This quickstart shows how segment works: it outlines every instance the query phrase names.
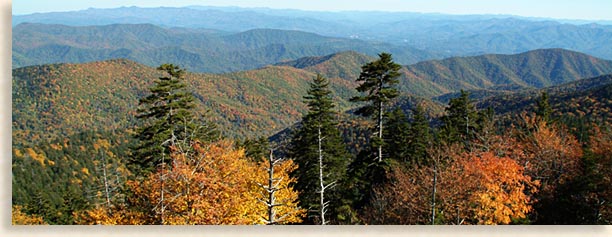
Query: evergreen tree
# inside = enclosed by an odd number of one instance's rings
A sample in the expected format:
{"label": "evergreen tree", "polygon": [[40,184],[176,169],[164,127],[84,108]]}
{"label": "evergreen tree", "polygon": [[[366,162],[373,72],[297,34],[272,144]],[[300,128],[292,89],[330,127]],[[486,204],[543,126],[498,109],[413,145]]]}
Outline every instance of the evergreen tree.
{"label": "evergreen tree", "polygon": [[[389,168],[390,159],[386,159],[381,162],[372,162],[371,154],[375,153],[376,147],[368,146],[364,150],[360,151],[348,167],[347,176],[347,180],[345,184],[344,197],[346,200],[350,200],[350,204],[351,212],[360,211],[369,204],[375,194],[375,188],[383,185],[388,182],[387,176]],[[357,221],[351,221],[350,224],[359,223],[358,219]]]}
{"label": "evergreen tree", "polygon": [[245,149],[245,156],[254,161],[263,161],[268,154],[267,154],[270,148],[270,144],[267,138],[263,136],[255,139],[246,139],[242,142],[238,142],[237,146]]}
{"label": "evergreen tree", "polygon": [[52,203],[48,195],[41,190],[37,190],[32,196],[33,196],[29,203],[26,206],[25,211],[27,214],[39,216],[43,218],[46,223],[53,224],[57,224],[57,209]]}
{"label": "evergreen tree", "polygon": [[469,96],[469,92],[461,90],[461,94],[460,97],[451,99],[449,105],[446,109],[447,114],[442,119],[444,125],[442,128],[441,135],[443,139],[450,143],[457,142],[464,142],[467,148],[468,143],[473,139],[479,128],[478,124],[479,116],[478,112]]}
{"label": "evergreen tree", "polygon": [[388,154],[389,158],[404,162],[405,163],[410,161],[410,150],[407,145],[409,142],[411,134],[409,133],[411,132],[410,125],[406,116],[404,112],[399,108],[398,108],[388,113],[386,117],[387,119],[384,126],[387,128],[387,132],[384,137],[384,147]]}
{"label": "evergreen tree", "polygon": [[69,187],[62,196],[63,201],[61,205],[58,207],[57,214],[56,224],[65,225],[70,225],[75,224],[74,213],[84,210],[90,205],[85,199],[83,193]]}
{"label": "evergreen tree", "polygon": [[169,153],[169,147],[172,145],[185,148],[189,147],[191,141],[195,139],[202,141],[211,141],[218,137],[218,133],[214,125],[204,121],[201,117],[194,115],[195,101],[194,97],[187,89],[184,80],[185,71],[177,66],[170,64],[164,64],[156,68],[166,74],[155,81],[155,85],[149,89],[151,94],[146,97],[139,100],[139,105],[137,118],[144,121],[144,125],[138,128],[136,132],[136,138],[140,141],[135,150],[135,154],[130,160],[129,168],[137,175],[153,171],[157,164],[163,163],[163,157],[168,157]]}
{"label": "evergreen tree", "polygon": [[377,147],[376,161],[381,162],[383,157],[383,116],[386,109],[385,105],[400,94],[394,86],[399,82],[397,78],[400,76],[399,70],[402,66],[393,62],[391,54],[385,53],[381,53],[378,60],[374,61],[362,66],[362,71],[357,81],[361,83],[356,89],[362,93],[367,92],[366,96],[358,96],[351,98],[351,102],[368,102],[369,104],[357,110],[356,113],[363,116],[374,116],[376,123],[376,130],[374,133],[376,137],[372,138],[373,145]]}
{"label": "evergreen tree", "polygon": [[549,98],[548,94],[544,91],[542,91],[541,95],[536,102],[536,115],[538,116],[545,121],[550,123],[551,121],[552,108],[549,103]]}
{"label": "evergreen tree", "polygon": [[288,154],[299,165],[294,174],[298,179],[295,188],[300,192],[300,203],[310,211],[318,214],[308,216],[309,223],[326,223],[329,218],[323,214],[326,209],[333,222],[341,205],[340,193],[337,187],[344,179],[348,162],[350,158],[342,141],[341,134],[337,127],[337,122],[333,110],[334,106],[331,96],[331,92],[328,88],[329,82],[322,75],[318,75],[311,84],[304,102],[308,105],[309,111],[304,117],[300,128],[293,134]]}
{"label": "evergreen tree", "polygon": [[413,117],[412,121],[410,125],[410,134],[411,136],[409,140],[406,148],[410,153],[410,157],[413,164],[422,165],[428,165],[427,156],[428,158],[427,149],[432,146],[433,139],[425,112],[422,106],[418,105],[413,109]]}
{"label": "evergreen tree", "polygon": [[497,132],[497,128],[496,123],[495,114],[494,110],[490,107],[487,108],[478,112],[478,119],[477,123],[479,127],[477,132],[474,133],[475,142],[471,143],[470,150],[478,149],[484,151],[488,151],[493,143],[495,143]]}

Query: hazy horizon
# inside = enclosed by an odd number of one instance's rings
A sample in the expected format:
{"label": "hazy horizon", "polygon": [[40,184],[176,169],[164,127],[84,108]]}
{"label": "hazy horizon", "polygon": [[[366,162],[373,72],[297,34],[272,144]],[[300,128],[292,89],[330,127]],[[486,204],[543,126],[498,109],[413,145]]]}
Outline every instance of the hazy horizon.
{"label": "hazy horizon", "polygon": [[459,15],[509,15],[521,17],[547,18],[563,20],[603,21],[612,21],[612,16],[608,10],[612,8],[612,1],[596,0],[571,1],[563,0],[552,1],[548,0],[536,1],[523,0],[513,1],[469,0],[465,1],[437,0],[424,2],[409,0],[386,0],[376,1],[356,0],[348,1],[338,0],[328,1],[322,0],[300,1],[284,1],[280,0],[252,1],[247,0],[229,1],[211,0],[207,1],[189,0],[179,0],[171,2],[155,0],[144,1],[140,0],[133,0],[123,1],[119,0],[97,1],[93,2],[87,1],[61,1],[21,0],[12,3],[12,15],[26,15],[38,13],[77,11],[91,8],[106,9],[135,6],[144,8],[165,7],[177,7],[200,6],[224,7],[260,8],[334,12],[345,11],[369,11],[425,13]]}

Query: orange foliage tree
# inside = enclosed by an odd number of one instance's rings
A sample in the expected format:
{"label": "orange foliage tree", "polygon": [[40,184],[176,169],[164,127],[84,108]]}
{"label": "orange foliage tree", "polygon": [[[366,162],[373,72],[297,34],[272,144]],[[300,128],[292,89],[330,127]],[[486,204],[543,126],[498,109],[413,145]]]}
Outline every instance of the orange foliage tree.
{"label": "orange foliage tree", "polygon": [[[526,192],[532,193],[536,191],[537,183],[532,182],[529,176],[524,175],[522,167],[518,165],[515,161],[507,157],[498,157],[491,152],[483,152],[481,153],[466,153],[462,156],[458,158],[449,171],[449,179],[450,183],[456,182],[456,187],[463,186],[459,189],[455,189],[464,192],[455,194],[456,196],[465,197],[447,205],[455,205],[460,213],[458,218],[464,220],[470,224],[509,224],[514,218],[525,218],[527,213],[532,210],[530,197]],[[448,190],[452,190],[452,186],[450,186]]]}
{"label": "orange foliage tree", "polygon": [[375,191],[375,199],[367,209],[366,221],[375,224],[488,224],[510,224],[513,219],[524,218],[532,210],[530,193],[536,192],[538,183],[531,180],[529,176],[525,175],[522,167],[509,157],[497,155],[491,151],[462,152],[458,149],[441,149],[445,151],[436,155],[430,151],[430,158],[437,158],[435,167],[413,167],[406,169],[396,167],[392,170],[391,177],[392,182],[386,186]]}
{"label": "orange foliage tree", "polygon": [[93,208],[94,209],[85,210],[79,213],[76,213],[75,223],[82,225],[137,225],[146,224],[145,221],[144,214],[140,212],[130,210],[124,205],[119,205],[110,207],[100,204]]}
{"label": "orange foliage tree", "polygon": [[581,159],[583,155],[582,147],[578,140],[565,129],[561,127],[548,124],[545,120],[535,116],[522,115],[523,121],[523,130],[515,129],[514,135],[518,138],[517,142],[524,153],[520,156],[516,156],[516,160],[525,168],[525,173],[542,184],[537,199],[546,199],[553,198],[555,190],[558,186],[570,181],[578,175],[582,173],[581,166]]}

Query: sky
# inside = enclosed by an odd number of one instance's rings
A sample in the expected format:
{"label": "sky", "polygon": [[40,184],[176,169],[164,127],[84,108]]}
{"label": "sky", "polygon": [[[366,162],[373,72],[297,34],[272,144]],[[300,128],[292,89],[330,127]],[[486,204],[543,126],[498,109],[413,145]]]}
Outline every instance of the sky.
{"label": "sky", "polygon": [[66,11],[83,10],[91,7],[96,8],[114,8],[123,6],[156,7],[162,6],[171,7],[178,7],[194,5],[209,6],[265,7],[276,9],[295,9],[325,11],[338,11],[353,10],[368,11],[372,10],[379,11],[395,11],[456,14],[504,14],[531,17],[538,17],[564,19],[602,20],[612,20],[612,0],[606,0],[61,0],[57,1],[43,0],[14,0],[12,4],[12,14],[19,15],[41,12]]}

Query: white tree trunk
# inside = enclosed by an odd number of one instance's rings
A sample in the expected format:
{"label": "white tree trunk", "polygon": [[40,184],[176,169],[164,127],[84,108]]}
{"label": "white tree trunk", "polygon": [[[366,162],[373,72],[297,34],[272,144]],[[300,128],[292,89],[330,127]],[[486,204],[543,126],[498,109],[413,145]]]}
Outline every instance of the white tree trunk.
{"label": "white tree trunk", "polygon": [[323,166],[323,158],[322,141],[321,126],[319,123],[318,130],[318,146],[319,164],[319,168],[320,196],[320,210],[321,225],[326,225],[325,215],[326,211],[326,205],[324,197],[324,195],[326,187],[324,183]]}
{"label": "white tree trunk", "polygon": [[105,189],[106,202],[107,206],[109,209],[109,211],[111,206],[110,195],[110,190],[109,183],[107,175],[107,171],[106,166],[107,166],[106,159],[106,155],[104,154],[102,154],[103,175],[103,177]]}
{"label": "white tree trunk", "polygon": [[271,224],[276,224],[276,220],[275,219],[276,215],[274,207],[275,207],[275,196],[276,188],[274,184],[275,179],[274,178],[274,166],[276,162],[274,161],[273,156],[273,152],[274,151],[270,150],[269,160],[268,179],[268,188],[269,186],[268,192],[269,198],[268,196],[269,201],[268,210],[268,223]]}
{"label": "white tree trunk", "polygon": [[383,131],[383,102],[381,101],[379,102],[378,121],[378,137],[380,142],[381,142],[378,147],[378,162],[381,162],[382,160],[382,151]]}

